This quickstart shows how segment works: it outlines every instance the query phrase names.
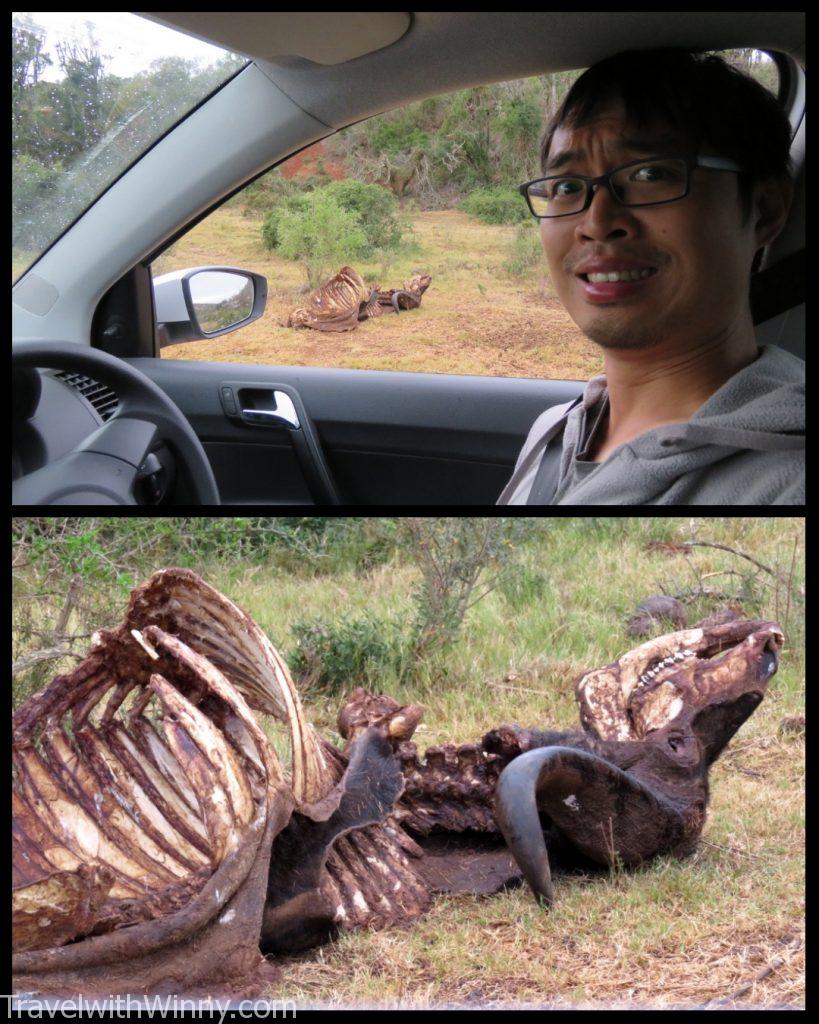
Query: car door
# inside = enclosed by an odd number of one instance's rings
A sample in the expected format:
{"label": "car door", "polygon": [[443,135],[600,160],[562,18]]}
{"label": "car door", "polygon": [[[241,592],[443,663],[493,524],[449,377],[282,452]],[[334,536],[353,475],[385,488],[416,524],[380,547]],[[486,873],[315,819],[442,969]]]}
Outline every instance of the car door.
{"label": "car door", "polygon": [[[303,367],[282,367],[163,359],[130,360],[168,393],[192,424],[211,461],[224,504],[294,504],[298,503],[474,505],[493,505],[509,477],[530,425],[544,409],[577,396],[583,386],[577,382]],[[241,415],[245,404],[275,406],[277,393],[291,396],[300,423],[297,428],[277,419],[260,425]],[[231,414],[225,406],[225,388],[236,398],[238,414]],[[313,450],[300,435],[312,429],[317,443]]]}
{"label": "car door", "polygon": [[[507,481],[531,424],[546,408],[573,400],[584,387],[580,381],[262,365],[183,360],[145,358],[128,360],[161,387],[186,415],[210,459],[224,504],[492,505]],[[798,251],[754,276],[752,302],[759,344],[776,343],[802,357],[804,350],[804,251]]]}

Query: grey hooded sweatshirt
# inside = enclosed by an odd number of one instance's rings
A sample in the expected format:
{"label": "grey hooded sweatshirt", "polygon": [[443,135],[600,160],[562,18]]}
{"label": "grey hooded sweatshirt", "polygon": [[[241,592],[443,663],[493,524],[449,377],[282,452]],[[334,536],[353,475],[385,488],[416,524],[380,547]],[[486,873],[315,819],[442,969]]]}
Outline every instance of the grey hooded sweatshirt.
{"label": "grey hooded sweatshirt", "polygon": [[582,402],[566,414],[571,403],[550,408],[533,423],[510,480],[496,503],[525,505],[544,451],[553,438],[557,444],[563,434],[558,485],[551,505],[796,505],[804,503],[805,438],[804,362],[776,346],[764,346],[756,360],[735,374],[696,411],[687,423],[667,425],[652,429],[617,447],[602,463],[589,462],[587,453],[607,409],[608,399],[605,375],[592,378],[586,386]]}

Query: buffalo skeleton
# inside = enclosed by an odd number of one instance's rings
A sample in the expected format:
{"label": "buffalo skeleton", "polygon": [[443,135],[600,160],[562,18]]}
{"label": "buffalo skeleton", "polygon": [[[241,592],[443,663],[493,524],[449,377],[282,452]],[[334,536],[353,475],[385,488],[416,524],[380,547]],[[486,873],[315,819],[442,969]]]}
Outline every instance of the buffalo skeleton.
{"label": "buffalo skeleton", "polygon": [[289,315],[286,326],[297,328],[306,328],[327,332],[341,332],[354,330],[360,322],[383,315],[391,311],[398,314],[403,310],[417,309],[432,279],[428,274],[416,274],[397,289],[382,289],[377,286],[366,285],[360,274],[349,266],[344,266],[323,285],[310,294],[304,306],[293,310]]}
{"label": "buffalo skeleton", "polygon": [[[85,661],[18,707],[13,718],[13,971],[15,988],[31,991],[187,991],[197,984],[235,983],[251,977],[265,954],[302,950],[342,930],[409,922],[425,911],[434,891],[494,892],[522,875],[543,903],[554,899],[549,859],[632,866],[664,853],[683,856],[693,851],[705,821],[709,767],[761,700],[776,668],[783,637],[777,623],[745,620],[687,629],[650,640],[606,667],[586,674],[576,684],[582,730],[555,733],[500,725],[476,744],[430,746],[422,759],[410,739],[424,709],[356,689],[338,716],[343,751],[321,737],[308,722],[286,664],[250,616],[189,570],[167,568],[134,591],[122,627],[97,632]],[[272,743],[253,712],[269,716],[279,731]],[[289,745],[289,770],[276,751]]]}

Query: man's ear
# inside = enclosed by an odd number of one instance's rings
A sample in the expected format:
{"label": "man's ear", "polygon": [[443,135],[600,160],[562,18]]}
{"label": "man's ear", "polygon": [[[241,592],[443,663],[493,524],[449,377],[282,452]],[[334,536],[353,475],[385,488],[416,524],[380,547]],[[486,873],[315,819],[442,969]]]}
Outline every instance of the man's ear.
{"label": "man's ear", "polygon": [[786,223],[793,196],[793,184],[789,177],[765,179],[754,187],[752,210],[756,247],[760,248],[769,244],[778,236]]}

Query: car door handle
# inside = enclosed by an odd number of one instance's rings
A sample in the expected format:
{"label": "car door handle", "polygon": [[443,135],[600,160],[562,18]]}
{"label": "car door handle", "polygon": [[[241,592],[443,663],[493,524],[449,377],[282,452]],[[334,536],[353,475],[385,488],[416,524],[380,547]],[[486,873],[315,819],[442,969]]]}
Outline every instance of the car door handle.
{"label": "car door handle", "polygon": [[256,424],[268,424],[272,426],[286,426],[292,429],[298,429],[301,425],[293,401],[284,391],[274,390],[272,396],[275,402],[275,409],[241,409],[241,415],[246,421]]}
{"label": "car door handle", "polygon": [[219,393],[223,409],[229,418],[249,426],[279,430],[286,429],[309,490],[316,504],[340,504],[340,499],[316,430],[298,391],[290,385],[279,382],[268,384],[233,380],[220,382]]}

